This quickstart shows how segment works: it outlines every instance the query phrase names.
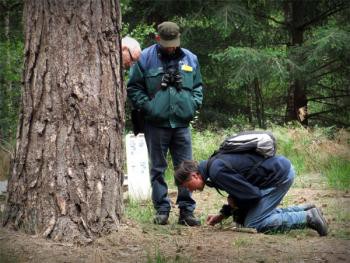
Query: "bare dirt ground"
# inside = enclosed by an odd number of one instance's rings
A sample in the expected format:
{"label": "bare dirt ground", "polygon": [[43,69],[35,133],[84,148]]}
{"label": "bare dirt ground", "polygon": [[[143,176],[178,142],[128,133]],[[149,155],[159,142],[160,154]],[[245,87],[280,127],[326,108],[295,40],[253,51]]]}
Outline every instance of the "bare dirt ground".
{"label": "bare dirt ground", "polygon": [[[294,230],[288,233],[268,235],[237,232],[230,229],[231,224],[228,220],[224,225],[212,227],[204,226],[194,228],[177,225],[177,210],[174,206],[170,219],[170,224],[165,226],[156,226],[151,223],[141,224],[127,217],[119,231],[97,240],[89,246],[81,247],[70,244],[62,244],[34,236],[29,236],[22,233],[0,228],[0,262],[221,262],[350,262],[350,194],[346,191],[327,190],[322,184],[312,183],[313,175],[307,181],[300,179],[286,196],[282,205],[284,206],[306,202],[312,202],[321,207],[330,225],[330,234],[326,237],[319,237],[316,232],[308,229],[302,230]],[[197,204],[196,215],[204,219],[208,213],[215,213],[225,200],[214,191],[206,189],[202,192],[194,194]],[[171,192],[171,198],[174,202],[176,193]]]}

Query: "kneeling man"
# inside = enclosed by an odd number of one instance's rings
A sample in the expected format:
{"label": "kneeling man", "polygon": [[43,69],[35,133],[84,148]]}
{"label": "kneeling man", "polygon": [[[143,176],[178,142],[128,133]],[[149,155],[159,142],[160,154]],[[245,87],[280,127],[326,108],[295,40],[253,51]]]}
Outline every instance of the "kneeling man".
{"label": "kneeling man", "polygon": [[189,191],[202,190],[206,185],[228,193],[228,204],[223,206],[218,215],[209,215],[207,221],[208,225],[215,225],[231,215],[239,217],[235,220],[239,222],[245,227],[254,228],[259,232],[287,231],[286,230],[308,227],[317,231],[320,236],[326,236],[328,231],[327,223],[320,210],[312,204],[305,204],[283,208],[277,208],[293,182],[295,174],[293,167],[288,159],[282,156],[276,156],[266,159],[258,154],[254,153],[231,153],[227,154],[221,154],[211,159],[199,162],[199,164],[195,161],[185,161],[180,164],[175,174],[175,181],[178,186],[186,187]]}

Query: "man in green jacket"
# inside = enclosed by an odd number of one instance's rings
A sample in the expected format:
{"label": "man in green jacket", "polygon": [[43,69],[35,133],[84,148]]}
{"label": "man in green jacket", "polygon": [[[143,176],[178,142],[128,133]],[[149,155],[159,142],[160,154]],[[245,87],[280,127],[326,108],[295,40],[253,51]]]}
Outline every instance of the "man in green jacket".
{"label": "man in green jacket", "polygon": [[[157,43],[142,51],[139,61],[131,68],[129,81],[127,85],[127,93],[135,108],[143,111],[145,118],[145,125],[144,130],[147,146],[151,161],[151,173],[152,199],[156,212],[154,223],[163,225],[168,223],[168,219],[171,206],[168,196],[168,189],[164,177],[164,173],[167,167],[166,157],[169,149],[175,169],[183,160],[192,159],[191,133],[189,127],[189,123],[202,103],[202,80],[197,57],[188,50],[180,47],[180,33],[178,25],[172,22],[163,22],[158,27]],[[194,226],[200,225],[200,221],[194,217],[195,202],[186,188],[179,187],[176,202],[180,210],[179,224]]]}

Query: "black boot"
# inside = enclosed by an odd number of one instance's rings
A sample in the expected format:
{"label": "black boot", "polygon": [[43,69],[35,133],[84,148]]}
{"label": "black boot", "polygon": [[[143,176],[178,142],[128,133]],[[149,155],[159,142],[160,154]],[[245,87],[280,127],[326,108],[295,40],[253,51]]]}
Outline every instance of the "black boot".
{"label": "black boot", "polygon": [[168,224],[169,212],[157,212],[155,216],[153,222],[154,220],[154,224],[164,225]]}
{"label": "black boot", "polygon": [[178,223],[182,225],[193,226],[199,226],[201,225],[200,220],[194,217],[193,213],[188,211],[180,210],[180,214],[179,218]]}
{"label": "black boot", "polygon": [[307,226],[317,231],[320,236],[326,236],[328,233],[328,227],[327,223],[325,219],[322,215],[321,211],[317,208],[313,208],[311,209],[306,211],[307,213]]}

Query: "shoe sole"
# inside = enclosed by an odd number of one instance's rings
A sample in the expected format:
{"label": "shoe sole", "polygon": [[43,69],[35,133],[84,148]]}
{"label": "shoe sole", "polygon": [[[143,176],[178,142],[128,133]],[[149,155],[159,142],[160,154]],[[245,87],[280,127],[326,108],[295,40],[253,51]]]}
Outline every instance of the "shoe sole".
{"label": "shoe sole", "polygon": [[318,215],[321,219],[323,223],[326,227],[326,230],[324,234],[323,232],[321,236],[326,236],[328,233],[328,224],[325,219],[322,212],[319,208],[315,207],[315,211],[316,210]]}
{"label": "shoe sole", "polygon": [[167,225],[168,223],[168,221],[164,222],[160,222],[156,220],[153,220],[153,223],[157,225]]}
{"label": "shoe sole", "polygon": [[199,226],[202,224],[198,223],[200,224],[189,224],[185,221],[181,221],[183,220],[179,221],[178,220],[178,224],[186,226],[190,226],[191,227],[195,226]]}

